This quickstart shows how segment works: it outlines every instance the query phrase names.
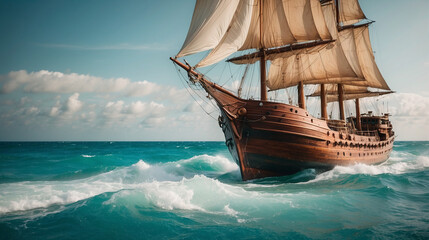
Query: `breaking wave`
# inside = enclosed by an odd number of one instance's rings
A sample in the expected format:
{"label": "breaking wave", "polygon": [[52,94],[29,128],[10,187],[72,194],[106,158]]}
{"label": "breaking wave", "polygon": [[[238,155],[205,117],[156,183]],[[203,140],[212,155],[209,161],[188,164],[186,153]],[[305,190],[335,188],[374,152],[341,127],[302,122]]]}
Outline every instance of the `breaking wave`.
{"label": "breaking wave", "polygon": [[[381,165],[371,166],[361,164],[345,167],[338,166],[329,171],[316,175],[314,171],[306,171],[303,175],[314,175],[312,179],[304,178],[303,182],[285,181],[277,179],[267,179],[259,181],[241,182],[238,166],[227,158],[221,156],[199,155],[186,159],[164,163],[150,164],[142,160],[126,167],[117,168],[111,171],[95,175],[87,178],[64,181],[30,181],[1,184],[0,207],[0,215],[19,214],[19,212],[56,206],[55,211],[59,211],[65,206],[103,194],[108,194],[108,198],[102,204],[115,206],[142,205],[167,210],[190,210],[205,213],[227,216],[239,223],[251,221],[267,214],[277,215],[278,209],[287,212],[305,206],[306,210],[318,209],[325,204],[332,205],[331,196],[319,193],[320,189],[307,188],[305,184],[317,183],[354,175],[364,175],[373,176],[383,174],[389,174],[396,175],[429,168],[429,156],[416,156],[408,153],[394,152],[390,160]],[[230,176],[232,180],[226,182],[222,176]]]}
{"label": "breaking wave", "polygon": [[143,191],[148,200],[160,208],[169,209],[202,209],[189,203],[193,196],[193,188],[187,189],[188,182],[197,181],[205,181],[209,183],[216,182],[216,184],[222,184],[216,180],[206,177],[205,175],[217,176],[234,171],[238,171],[237,165],[226,158],[219,156],[199,155],[191,158],[172,162],[151,165],[142,160],[128,167],[118,168],[114,170],[83,179],[79,179],[68,181],[30,181],[2,184],[1,186],[0,205],[0,214],[48,207],[54,205],[65,205],[96,196],[103,193],[116,192],[113,196],[125,194],[123,190],[136,190]]}

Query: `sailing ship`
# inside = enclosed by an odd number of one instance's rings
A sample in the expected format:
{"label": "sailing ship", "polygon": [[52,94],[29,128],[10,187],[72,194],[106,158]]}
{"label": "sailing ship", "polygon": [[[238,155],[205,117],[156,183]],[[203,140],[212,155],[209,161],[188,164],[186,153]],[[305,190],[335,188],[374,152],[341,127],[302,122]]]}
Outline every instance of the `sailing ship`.
{"label": "sailing ship", "polygon": [[[366,18],[357,0],[197,0],[188,33],[182,48],[174,58],[170,58],[175,64],[186,71],[190,82],[203,88],[210,98],[214,100],[220,110],[219,124],[225,136],[226,144],[232,156],[239,166],[243,180],[293,174],[308,168],[327,170],[339,165],[368,164],[378,164],[386,161],[391,153],[395,136],[387,113],[376,115],[371,111],[360,113],[360,99],[392,93],[376,65],[369,37],[368,27],[373,22]],[[203,67],[225,60],[229,64],[259,64],[260,74],[260,98],[242,98],[239,90],[237,94],[212,81],[198,70]],[[297,105],[267,99],[267,91],[276,91],[297,87]],[[310,114],[306,106],[312,96],[320,99],[320,116],[316,117]],[[199,62],[193,66],[178,59],[205,51],[209,53]],[[336,101],[340,118],[336,119],[327,113],[327,104]],[[344,101],[355,102],[355,115],[345,117]],[[303,86],[317,86],[316,91],[306,97]],[[241,56],[230,57],[233,53]]]}

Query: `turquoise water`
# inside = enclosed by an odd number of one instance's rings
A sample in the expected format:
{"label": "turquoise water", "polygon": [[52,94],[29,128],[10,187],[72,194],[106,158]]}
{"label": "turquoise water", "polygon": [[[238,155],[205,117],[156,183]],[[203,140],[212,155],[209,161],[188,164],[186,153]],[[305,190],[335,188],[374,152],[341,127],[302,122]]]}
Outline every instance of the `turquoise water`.
{"label": "turquoise water", "polygon": [[232,160],[223,142],[41,142],[37,143],[0,143],[0,239],[222,239],[226,238],[255,239],[369,239],[429,239],[429,142],[396,142],[390,160],[378,166],[356,165],[348,167],[337,167],[330,171],[318,174],[310,169],[291,176],[241,182],[238,167]]}

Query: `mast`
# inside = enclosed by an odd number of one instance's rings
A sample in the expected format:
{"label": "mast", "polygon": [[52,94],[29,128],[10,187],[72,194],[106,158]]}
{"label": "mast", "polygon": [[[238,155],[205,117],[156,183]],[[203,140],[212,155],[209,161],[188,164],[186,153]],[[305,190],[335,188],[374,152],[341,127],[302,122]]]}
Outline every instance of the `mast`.
{"label": "mast", "polygon": [[357,98],[355,99],[356,115],[356,127],[358,131],[362,131],[361,123],[360,108],[359,98]]}
{"label": "mast", "polygon": [[321,84],[320,86],[321,92],[320,96],[321,102],[321,117],[323,120],[327,120],[328,119],[327,110],[327,104],[325,84]]}
{"label": "mast", "polygon": [[260,61],[260,75],[261,75],[260,79],[261,83],[260,82],[260,87],[261,95],[260,93],[261,99],[261,101],[266,101],[267,99],[266,80],[266,62],[265,51],[262,46],[262,33],[263,35],[262,28],[262,1],[264,0],[259,0],[259,4],[260,6],[259,10],[260,20],[260,46],[261,44],[260,52],[261,56]]}
{"label": "mast", "polygon": [[261,57],[260,62],[261,80],[260,86],[261,88],[261,101],[266,101],[267,99],[266,81],[266,65],[265,52],[261,47]]}
{"label": "mast", "polygon": [[304,86],[303,81],[300,81],[298,85],[298,104],[300,108],[306,109],[305,101],[304,90]]}
{"label": "mast", "polygon": [[338,98],[339,106],[340,116],[340,120],[345,120],[344,105],[344,97],[343,84],[338,84]]}

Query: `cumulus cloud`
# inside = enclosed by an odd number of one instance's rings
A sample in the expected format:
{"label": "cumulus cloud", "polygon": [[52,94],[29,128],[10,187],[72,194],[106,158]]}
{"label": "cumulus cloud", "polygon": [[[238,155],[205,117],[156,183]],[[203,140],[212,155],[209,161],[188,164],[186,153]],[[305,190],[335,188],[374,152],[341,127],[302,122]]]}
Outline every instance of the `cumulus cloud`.
{"label": "cumulus cloud", "polygon": [[412,93],[397,93],[390,96],[389,95],[386,99],[391,105],[389,109],[392,115],[397,116],[422,117],[429,117],[429,98],[418,94]]}
{"label": "cumulus cloud", "polygon": [[115,102],[108,102],[105,106],[102,113],[107,124],[111,124],[115,122],[127,122],[139,120],[144,125],[148,125],[153,126],[162,122],[165,118],[166,108],[163,104],[157,103],[152,101],[148,103],[149,102],[136,101],[129,104],[125,104],[125,102],[120,100]]}
{"label": "cumulus cloud", "polygon": [[23,91],[37,93],[85,93],[122,93],[128,96],[145,96],[159,90],[161,88],[157,84],[146,81],[133,82],[126,78],[112,78],[106,79],[99,77],[89,75],[73,73],[63,73],[44,70],[29,73],[23,69],[19,71],[12,71],[7,75],[2,77],[2,85],[0,89],[0,93],[10,93],[22,88]]}
{"label": "cumulus cloud", "polygon": [[77,112],[82,109],[83,103],[83,102],[78,99],[79,97],[79,93],[74,93],[63,103],[62,103],[58,100],[54,106],[53,106],[49,112],[49,116],[54,117],[58,117],[69,118],[73,116],[73,114]]}

